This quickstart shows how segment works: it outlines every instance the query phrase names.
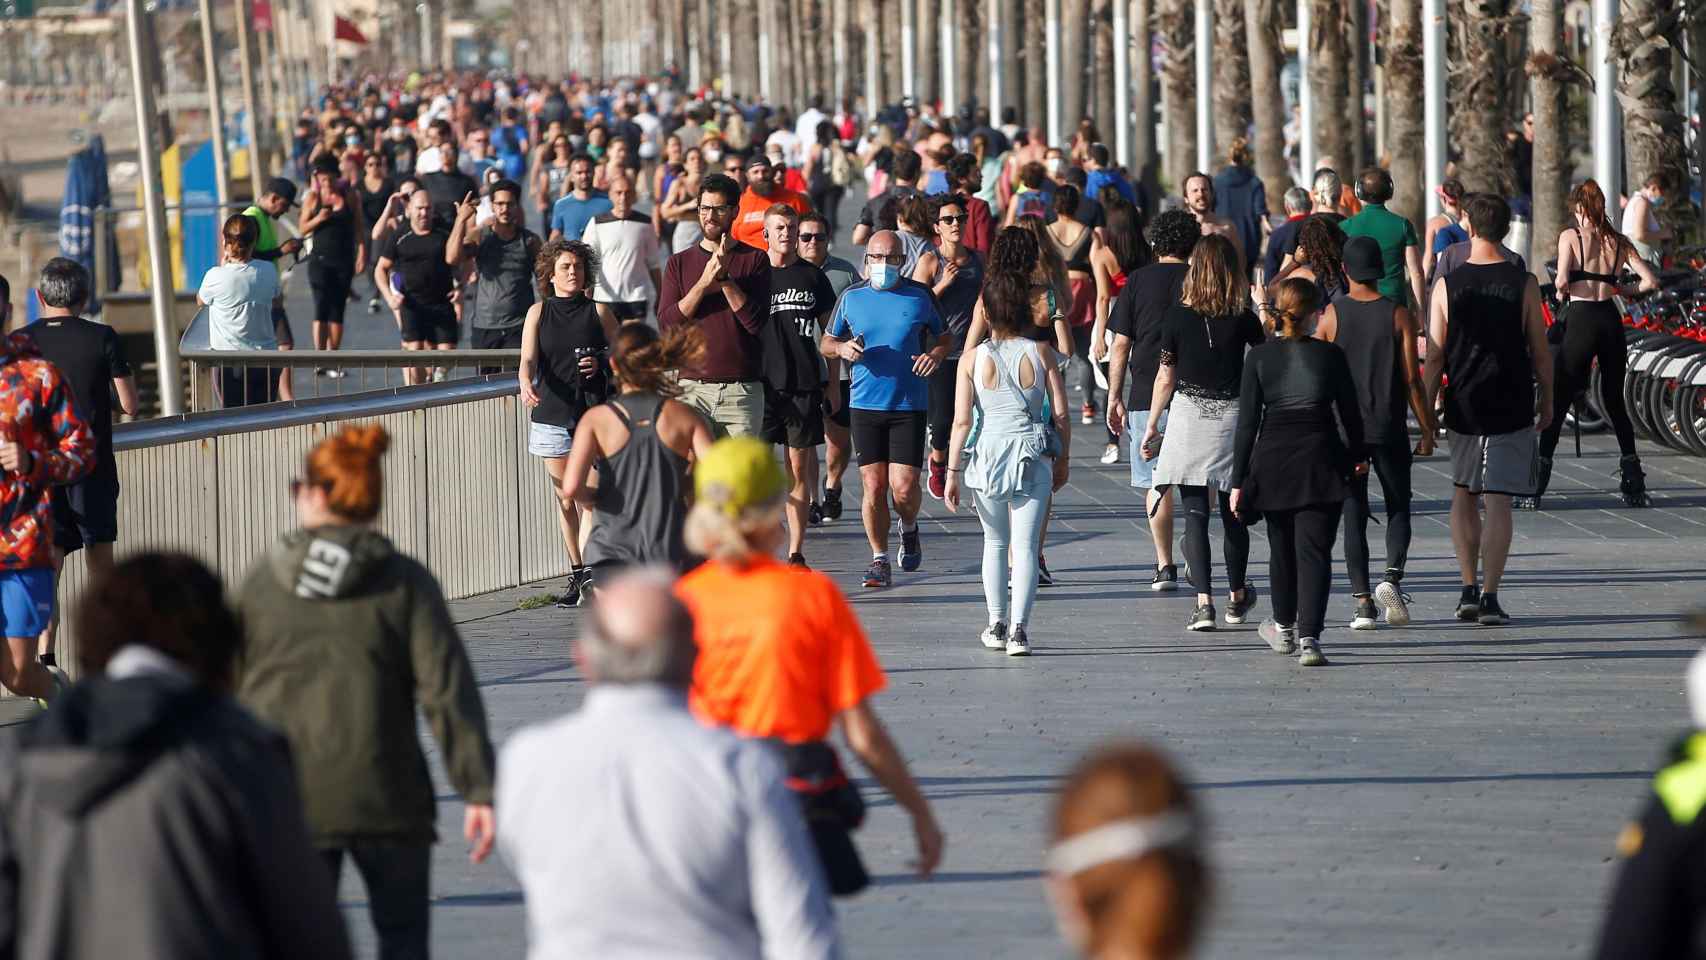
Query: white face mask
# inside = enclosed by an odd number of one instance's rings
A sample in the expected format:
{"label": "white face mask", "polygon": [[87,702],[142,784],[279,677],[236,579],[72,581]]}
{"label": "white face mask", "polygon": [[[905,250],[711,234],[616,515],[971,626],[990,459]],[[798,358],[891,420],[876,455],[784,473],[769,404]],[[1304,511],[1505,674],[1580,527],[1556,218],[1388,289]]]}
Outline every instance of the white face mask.
{"label": "white face mask", "polygon": [[877,290],[889,290],[896,286],[900,279],[900,268],[896,265],[884,263],[870,265],[870,284]]}
{"label": "white face mask", "polygon": [[708,148],[702,151],[702,157],[706,162],[714,164],[721,158],[721,151],[713,148]]}
{"label": "white face mask", "polygon": [[1052,157],[1045,160],[1045,166],[1048,172],[1051,176],[1058,173],[1061,167],[1062,162],[1062,158],[1058,157]]}

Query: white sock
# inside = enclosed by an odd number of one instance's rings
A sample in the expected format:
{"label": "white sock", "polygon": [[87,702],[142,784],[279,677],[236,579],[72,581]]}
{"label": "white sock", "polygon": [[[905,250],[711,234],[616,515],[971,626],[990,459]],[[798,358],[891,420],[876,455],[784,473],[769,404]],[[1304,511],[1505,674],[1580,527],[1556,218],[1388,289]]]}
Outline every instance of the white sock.
{"label": "white sock", "polygon": [[875,551],[873,554],[873,560],[887,561],[887,555],[886,551]]}
{"label": "white sock", "polygon": [[903,519],[900,523],[900,528],[903,533],[911,533],[917,530],[917,522],[915,518],[910,524]]}

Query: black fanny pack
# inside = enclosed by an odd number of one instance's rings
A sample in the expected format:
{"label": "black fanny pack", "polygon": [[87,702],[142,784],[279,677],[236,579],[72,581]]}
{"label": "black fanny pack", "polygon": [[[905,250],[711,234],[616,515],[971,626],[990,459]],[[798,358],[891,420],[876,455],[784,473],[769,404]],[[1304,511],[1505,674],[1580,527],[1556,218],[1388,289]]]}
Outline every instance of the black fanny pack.
{"label": "black fanny pack", "polygon": [[829,880],[832,893],[840,897],[855,894],[869,885],[870,879],[851,837],[852,832],[862,826],[866,811],[866,804],[856,785],[847,777],[834,748],[826,742],[815,741],[802,744],[781,744],[787,786],[800,800],[802,813]]}

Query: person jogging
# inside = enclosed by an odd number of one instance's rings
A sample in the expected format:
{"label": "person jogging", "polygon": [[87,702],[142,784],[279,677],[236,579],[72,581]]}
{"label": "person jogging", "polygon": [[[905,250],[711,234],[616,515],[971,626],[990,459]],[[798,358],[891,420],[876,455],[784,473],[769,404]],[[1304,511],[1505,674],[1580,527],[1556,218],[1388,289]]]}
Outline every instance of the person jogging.
{"label": "person jogging", "polygon": [[[395,232],[380,254],[374,273],[378,287],[399,318],[402,347],[411,351],[452,350],[461,335],[455,306],[460,296],[457,271],[453,267],[461,252],[450,248],[448,231],[434,227],[433,201],[425,189],[418,189],[410,195],[407,208],[408,230]],[[404,384],[425,383],[428,367],[405,367]],[[394,270],[401,277],[401,290],[394,288],[391,278]],[[433,379],[443,379],[443,367],[434,370]]]}
{"label": "person jogging", "polygon": [[1411,456],[1405,406],[1414,414],[1422,432],[1414,455],[1432,456],[1436,433],[1432,407],[1427,404],[1416,354],[1418,327],[1409,309],[1381,295],[1375,284],[1384,275],[1383,256],[1377,240],[1361,235],[1345,242],[1343,265],[1350,289],[1326,306],[1315,336],[1341,346],[1355,383],[1362,425],[1373,471],[1380,479],[1385,512],[1385,574],[1371,594],[1367,526],[1370,512],[1367,472],[1353,478],[1343,505],[1344,552],[1356,610],[1350,626],[1353,630],[1374,629],[1382,611],[1389,626],[1402,626],[1410,623],[1409,599],[1402,587],[1411,539]]}
{"label": "person jogging", "polygon": [[929,454],[926,484],[928,492],[939,501],[944,497],[950,448],[949,439],[954,415],[959,360],[965,349],[965,341],[984,281],[983,257],[963,241],[969,219],[969,199],[962,195],[950,194],[934,200],[935,247],[922,253],[911,278],[930,287],[941,311],[944,325],[953,342],[948,355],[929,380]]}
{"label": "person jogging", "polygon": [[[832,386],[836,393],[834,400],[826,400],[824,412],[825,448],[823,496],[817,511],[824,520],[838,521],[843,514],[842,481],[852,457],[850,430],[850,365],[839,362]],[[832,229],[825,213],[815,212],[801,216],[798,238],[801,258],[823,270],[836,300],[850,286],[861,279],[859,268],[843,258],[831,254]]]}
{"label": "person jogging", "polygon": [[[456,220],[447,243],[447,255],[455,258],[454,266],[466,270],[473,264],[475,302],[470,328],[470,346],[476,349],[521,349],[525,318],[535,301],[534,265],[543,246],[540,237],[522,224],[521,186],[513,180],[498,180],[488,192],[493,216],[485,228],[475,227],[476,206],[467,200],[458,205]],[[480,367],[480,375],[499,372],[499,367]]]}
{"label": "person jogging", "polygon": [[[327,155],[315,162],[313,176],[300,212],[298,232],[309,240],[308,272],[315,307],[311,329],[314,350],[336,350],[342,345],[345,316],[355,276],[365,273],[368,256],[368,233],[359,193],[341,181],[337,162]],[[345,377],[344,370],[320,367],[316,373],[333,378]]]}
{"label": "person jogging", "polygon": [[924,457],[929,378],[946,357],[953,339],[946,333],[935,297],[930,288],[901,274],[905,258],[897,233],[883,229],[873,235],[866,249],[867,280],[843,292],[821,345],[823,356],[852,364],[851,431],[863,488],[862,521],[873,556],[862,583],[871,588],[892,586],[892,568],[888,557],[890,500],[899,519],[901,532],[900,566],[904,572],[917,571],[923,559],[917,519],[922,495],[918,480]]}
{"label": "person jogging", "polygon": [[620,323],[648,320],[661,283],[659,238],[650,217],[634,211],[632,206],[635,192],[633,180],[625,174],[612,178],[609,184],[610,211],[595,217],[583,229],[581,238],[592,250],[599,265],[595,288],[595,300],[611,309]]}
{"label": "person jogging", "polygon": [[1532,496],[1538,481],[1538,438],[1553,416],[1553,367],[1546,341],[1538,287],[1533,277],[1505,259],[1498,248],[1508,229],[1510,210],[1503,198],[1477,193],[1467,203],[1472,249],[1469,260],[1436,283],[1432,293],[1425,377],[1431,409],[1441,394],[1442,375],[1450,380],[1443,393],[1444,424],[1448,428],[1454,492],[1451,510],[1452,539],[1463,587],[1456,612],[1459,619],[1493,626],[1510,622],[1497,597],[1512,538],[1512,497]]}

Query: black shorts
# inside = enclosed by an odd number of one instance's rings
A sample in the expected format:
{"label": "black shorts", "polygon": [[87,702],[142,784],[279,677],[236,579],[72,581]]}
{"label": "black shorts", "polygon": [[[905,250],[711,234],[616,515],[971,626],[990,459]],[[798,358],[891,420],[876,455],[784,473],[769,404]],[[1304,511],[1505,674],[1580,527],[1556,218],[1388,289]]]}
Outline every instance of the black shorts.
{"label": "black shorts", "polygon": [[850,411],[849,407],[850,395],[850,380],[843,379],[838,381],[837,385],[839,404],[833,413],[827,412],[827,401],[825,401],[825,407],[828,420],[838,425],[844,430],[848,429],[850,424]]}
{"label": "black shorts", "polygon": [[851,411],[850,426],[852,443],[859,466],[884,463],[921,468],[924,457],[927,418],[925,411],[879,411],[856,409]]}
{"label": "black shorts", "polygon": [[63,553],[70,554],[86,546],[115,542],[117,538],[117,504],[120,486],[115,468],[108,470],[97,467],[96,471],[85,479],[76,483],[52,488],[52,505],[54,525],[53,544]]}
{"label": "black shorts", "polygon": [[619,323],[631,321],[643,321],[648,317],[649,305],[646,300],[631,302],[612,302],[608,304]]}
{"label": "black shorts", "polygon": [[281,301],[276,299],[272,306],[272,315],[275,331],[275,337],[280,348],[293,348],[294,341],[289,322],[288,315]]}
{"label": "black shorts", "polygon": [[403,342],[425,342],[435,345],[456,344],[459,338],[460,330],[457,320],[454,305],[448,303],[431,306],[417,305],[405,302],[401,311],[401,338]]}
{"label": "black shorts", "polygon": [[824,440],[822,405],[823,395],[821,389],[803,392],[767,390],[761,434],[766,442],[782,445],[792,449],[813,449]]}

